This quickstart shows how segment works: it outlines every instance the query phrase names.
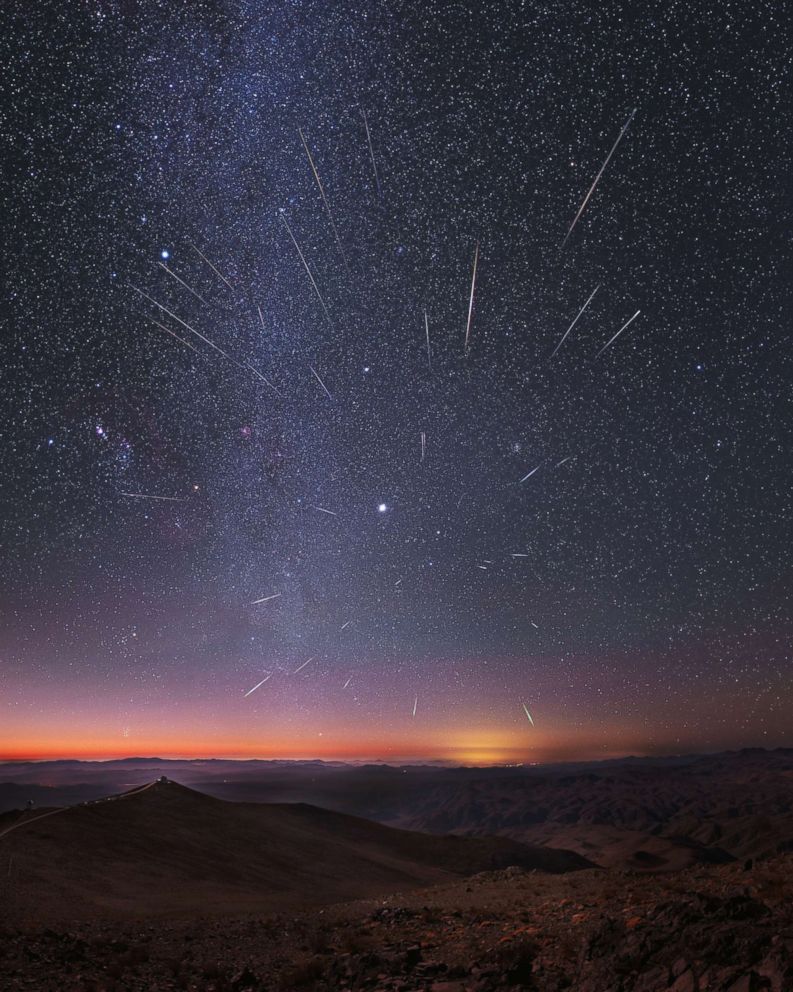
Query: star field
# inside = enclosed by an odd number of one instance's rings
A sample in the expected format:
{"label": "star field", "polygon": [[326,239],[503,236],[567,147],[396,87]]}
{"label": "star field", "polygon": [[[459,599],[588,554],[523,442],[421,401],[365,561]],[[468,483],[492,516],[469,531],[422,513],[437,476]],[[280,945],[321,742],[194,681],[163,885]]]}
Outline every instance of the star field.
{"label": "star field", "polygon": [[[6,242],[0,670],[0,749],[7,755],[113,754],[418,757],[489,761],[790,744],[791,411],[789,182],[791,23],[779,4],[670,3],[655,11],[628,4],[363,4],[87,1],[76,5],[10,3],[3,8],[2,137]],[[568,238],[564,237],[626,122],[624,132]]]}

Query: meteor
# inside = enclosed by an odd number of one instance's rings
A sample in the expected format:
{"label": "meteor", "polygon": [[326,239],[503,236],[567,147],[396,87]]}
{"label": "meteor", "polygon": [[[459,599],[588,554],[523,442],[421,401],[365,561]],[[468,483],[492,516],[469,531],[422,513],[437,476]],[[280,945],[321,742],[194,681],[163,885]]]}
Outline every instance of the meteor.
{"label": "meteor", "polygon": [[475,249],[469,305],[465,339],[464,352],[466,355],[468,353],[470,332],[472,319],[472,311],[474,298],[475,286],[478,262],[479,244],[477,241]]}
{"label": "meteor", "polygon": [[332,327],[332,322],[323,298],[316,283],[306,260],[282,211],[279,215],[286,228],[304,266],[324,312],[328,324]]}
{"label": "meteor", "polygon": [[185,501],[187,497],[171,497],[156,495],[139,493],[121,492],[120,495],[130,498],[137,498],[157,500],[168,501]]}
{"label": "meteor", "polygon": [[350,272],[348,262],[333,218],[327,198],[308,146],[304,135],[299,127],[298,132],[300,136],[323,201],[334,235],[336,242],[349,275]]}
{"label": "meteor", "polygon": [[130,288],[137,292],[194,334],[230,361],[239,368],[243,368],[234,359],[210,340],[178,317],[173,313],[146,293],[138,288],[130,284]]}
{"label": "meteor", "polygon": [[331,401],[334,399],[328,390],[320,376],[312,366],[309,367],[327,396]]}
{"label": "meteor", "polygon": [[256,685],[244,694],[244,698],[246,698],[255,691],[262,685],[271,677],[271,673],[270,673]]}
{"label": "meteor", "polygon": [[250,605],[256,605],[281,597],[281,593],[273,594],[269,596],[264,597],[252,602]]}
{"label": "meteor", "polygon": [[539,464],[526,475],[521,479],[519,484],[526,481],[538,471],[542,464],[542,462]]}
{"label": "meteor", "polygon": [[589,305],[600,287],[600,283],[592,293],[574,319],[552,353],[550,357],[553,358],[559,350],[567,337],[573,329],[577,322]]}
{"label": "meteor", "polygon": [[583,202],[582,203],[560,247],[564,247],[594,191],[601,177],[616,149],[627,130],[638,108],[634,108],[628,118],[604,162]]}
{"label": "meteor", "polygon": [[534,721],[525,703],[522,703],[523,709],[528,719],[532,726],[535,726]]}
{"label": "meteor", "polygon": [[617,332],[600,350],[595,357],[598,358],[627,328],[640,313],[642,311],[637,310],[634,314]]}
{"label": "meteor", "polygon": [[316,656],[312,656],[295,670],[293,674],[297,674],[304,668],[312,661],[315,660]]}
{"label": "meteor", "polygon": [[152,317],[147,317],[152,323],[172,336],[178,341],[186,346],[204,359],[207,357],[186,340],[182,338],[170,329]]}
{"label": "meteor", "polygon": [[369,150],[374,173],[378,198],[381,198],[381,191],[378,173],[374,154],[368,122],[365,110],[362,109],[362,114],[364,122]]}
{"label": "meteor", "polygon": [[246,367],[252,372],[272,390],[277,395],[282,398],[282,395],[273,384],[249,363],[246,363]]}
{"label": "meteor", "polygon": [[192,243],[188,242],[201,258],[216,274],[226,285],[233,293],[233,287],[230,283],[220,272],[210,260]]}
{"label": "meteor", "polygon": [[206,301],[183,280],[166,265],[162,261],[157,263],[170,275],[183,286],[203,304],[208,305]]}

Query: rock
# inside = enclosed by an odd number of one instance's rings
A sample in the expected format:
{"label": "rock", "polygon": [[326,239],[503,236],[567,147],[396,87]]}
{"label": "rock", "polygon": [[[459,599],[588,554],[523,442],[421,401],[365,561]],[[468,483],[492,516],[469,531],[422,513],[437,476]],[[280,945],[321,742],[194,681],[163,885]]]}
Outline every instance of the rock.
{"label": "rock", "polygon": [[258,976],[253,973],[250,969],[246,967],[235,977],[232,980],[231,986],[234,992],[243,992],[243,990],[258,989],[261,987],[261,981]]}
{"label": "rock", "polygon": [[729,986],[728,992],[756,992],[761,988],[759,976],[753,971],[741,976]]}
{"label": "rock", "polygon": [[678,977],[670,988],[670,992],[697,992],[698,987],[698,983],[693,971],[689,968]]}
{"label": "rock", "polygon": [[669,970],[664,966],[660,965],[644,973],[637,978],[635,986],[633,988],[633,992],[660,992],[667,989],[669,984]]}

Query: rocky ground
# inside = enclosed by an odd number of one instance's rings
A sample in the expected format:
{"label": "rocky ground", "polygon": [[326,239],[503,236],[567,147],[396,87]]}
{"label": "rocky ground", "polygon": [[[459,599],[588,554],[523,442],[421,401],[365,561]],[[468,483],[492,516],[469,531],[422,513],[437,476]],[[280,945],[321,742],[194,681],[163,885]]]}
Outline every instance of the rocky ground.
{"label": "rocky ground", "polygon": [[148,919],[133,923],[86,923],[44,928],[32,919],[3,923],[0,932],[0,989],[45,992],[156,992],[160,990],[202,990],[220,992],[311,990],[405,992],[485,992],[512,988],[550,992],[568,989],[578,992],[746,992],[791,992],[793,981],[793,856],[787,855],[759,864],[700,867],[662,877],[590,870],[558,877],[515,869],[480,874],[468,880],[382,899],[329,907],[300,914],[218,919],[210,915],[190,922]]}

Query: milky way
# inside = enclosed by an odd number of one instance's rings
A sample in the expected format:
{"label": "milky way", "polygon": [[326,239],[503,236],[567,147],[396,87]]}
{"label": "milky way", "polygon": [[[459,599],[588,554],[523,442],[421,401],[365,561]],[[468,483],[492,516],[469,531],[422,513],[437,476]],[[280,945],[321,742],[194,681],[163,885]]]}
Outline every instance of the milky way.
{"label": "milky way", "polygon": [[[790,239],[790,25],[778,4],[667,4],[650,15],[625,4],[162,3],[4,4],[2,106],[6,256],[4,360],[2,602],[0,749],[6,754],[137,753],[419,756],[487,760],[791,743],[790,613],[791,477]],[[573,229],[571,224],[627,119],[629,123]]]}

